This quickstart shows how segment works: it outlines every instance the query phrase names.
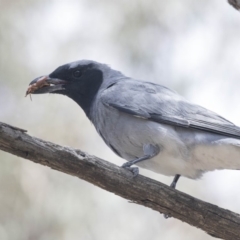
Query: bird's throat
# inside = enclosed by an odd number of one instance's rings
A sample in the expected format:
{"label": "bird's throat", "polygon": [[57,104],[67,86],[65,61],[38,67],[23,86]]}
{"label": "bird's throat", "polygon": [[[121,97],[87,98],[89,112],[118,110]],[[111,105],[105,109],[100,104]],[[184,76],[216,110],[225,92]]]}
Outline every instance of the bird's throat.
{"label": "bird's throat", "polygon": [[83,110],[89,119],[92,105],[100,87],[103,81],[103,74],[101,70],[95,69],[90,69],[86,71],[82,77],[81,82],[74,84],[76,85],[69,89],[68,88],[67,95],[68,96],[74,100]]}

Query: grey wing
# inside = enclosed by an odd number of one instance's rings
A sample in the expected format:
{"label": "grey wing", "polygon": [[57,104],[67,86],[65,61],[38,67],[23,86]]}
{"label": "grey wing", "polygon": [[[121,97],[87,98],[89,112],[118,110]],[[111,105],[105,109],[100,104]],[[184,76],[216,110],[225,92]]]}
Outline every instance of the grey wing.
{"label": "grey wing", "polygon": [[122,112],[138,117],[161,123],[177,126],[202,130],[240,139],[240,128],[215,113],[200,106],[189,103],[182,97],[175,92],[163,86],[151,83],[138,81],[131,79],[127,79],[119,81],[102,92],[101,101],[106,105],[114,108]]}

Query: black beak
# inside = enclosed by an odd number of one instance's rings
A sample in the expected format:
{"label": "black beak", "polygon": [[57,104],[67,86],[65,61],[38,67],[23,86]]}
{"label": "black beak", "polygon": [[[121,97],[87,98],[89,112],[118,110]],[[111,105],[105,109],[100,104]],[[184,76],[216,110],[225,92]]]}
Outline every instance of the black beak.
{"label": "black beak", "polygon": [[67,81],[55,78],[51,78],[48,76],[42,76],[40,77],[39,77],[30,82],[29,86],[27,90],[26,95],[31,94],[37,94],[50,93],[61,90],[65,90],[64,85],[67,84]]}

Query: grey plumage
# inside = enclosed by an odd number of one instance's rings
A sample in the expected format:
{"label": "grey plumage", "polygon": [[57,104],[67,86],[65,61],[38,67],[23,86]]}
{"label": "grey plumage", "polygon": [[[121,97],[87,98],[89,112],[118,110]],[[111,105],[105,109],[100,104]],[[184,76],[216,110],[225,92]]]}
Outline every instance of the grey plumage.
{"label": "grey plumage", "polygon": [[[160,151],[159,155],[150,160],[138,163],[139,166],[149,169],[155,172],[167,175],[174,175],[179,174],[191,178],[198,178],[206,171],[217,169],[229,168],[233,169],[240,166],[240,141],[231,137],[240,138],[240,129],[230,122],[210,111],[199,106],[190,103],[176,93],[162,86],[151,83],[137,81],[129,78],[119,80],[109,88],[105,87],[98,92],[92,109],[91,118],[97,130],[103,138],[108,146],[118,153],[123,158],[130,160],[143,156],[144,154],[142,149],[144,144],[151,143],[160,147]],[[228,159],[237,151],[237,158],[233,160]]]}
{"label": "grey plumage", "polygon": [[[68,96],[74,99],[84,110],[107,145],[117,154],[128,161],[140,158],[147,154],[144,151],[147,145],[156,146],[160,150],[150,159],[136,163],[140,166],[161,174],[172,176],[178,174],[182,175],[189,178],[199,178],[204,172],[219,169],[240,169],[240,128],[215,113],[195,104],[189,102],[175,92],[163,86],[148,82],[144,82],[132,79],[125,76],[119,72],[112,69],[106,65],[91,61],[79,61],[62,66],[49,75],[50,79],[56,78],[67,81],[65,87],[67,91],[57,92]],[[77,70],[82,71],[82,74],[79,80],[85,89],[89,89],[89,80],[84,76],[94,70],[101,74],[96,75],[97,89],[94,94],[89,92],[81,93],[81,99],[76,97],[79,90],[78,87],[71,77],[67,79],[67,75]],[[87,106],[82,98],[90,98],[91,94],[91,102]]]}

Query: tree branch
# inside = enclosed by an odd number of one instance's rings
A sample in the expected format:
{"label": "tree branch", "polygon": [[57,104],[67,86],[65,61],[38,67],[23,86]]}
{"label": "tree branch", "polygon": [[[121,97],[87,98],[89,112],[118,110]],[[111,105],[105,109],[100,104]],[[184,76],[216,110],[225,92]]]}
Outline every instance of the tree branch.
{"label": "tree branch", "polygon": [[207,203],[171,188],[159,182],[140,175],[133,179],[131,173],[109,162],[87,154],[79,150],[61,146],[56,144],[39,139],[26,134],[26,130],[20,129],[0,122],[0,149],[15,155],[49,167],[56,170],[81,178],[97,186],[131,201],[138,204],[148,207],[156,211],[170,215],[191,225],[200,228],[209,234],[216,237],[226,239],[240,239],[240,215],[218,207],[214,205]]}
{"label": "tree branch", "polygon": [[240,8],[240,0],[228,0],[228,3],[234,7],[235,9],[239,10]]}

